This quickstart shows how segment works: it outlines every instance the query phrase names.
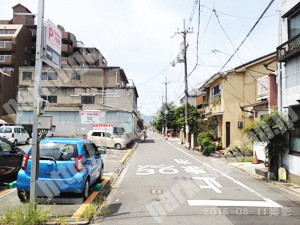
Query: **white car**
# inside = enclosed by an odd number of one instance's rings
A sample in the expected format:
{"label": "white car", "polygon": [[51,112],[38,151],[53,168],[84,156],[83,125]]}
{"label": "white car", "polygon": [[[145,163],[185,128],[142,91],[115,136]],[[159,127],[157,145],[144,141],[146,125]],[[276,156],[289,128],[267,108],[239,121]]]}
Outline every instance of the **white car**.
{"label": "white car", "polygon": [[0,127],[0,137],[1,137],[5,138],[11,142],[15,145],[22,142],[22,143],[29,144],[30,139],[29,135],[25,129],[21,126],[4,126]]}
{"label": "white car", "polygon": [[106,147],[116,148],[119,149],[126,148],[126,142],[125,140],[114,136],[111,132],[107,131],[106,132],[102,130],[92,130],[87,133],[87,139],[89,139],[93,141],[96,145],[98,147],[102,147],[106,145]]}

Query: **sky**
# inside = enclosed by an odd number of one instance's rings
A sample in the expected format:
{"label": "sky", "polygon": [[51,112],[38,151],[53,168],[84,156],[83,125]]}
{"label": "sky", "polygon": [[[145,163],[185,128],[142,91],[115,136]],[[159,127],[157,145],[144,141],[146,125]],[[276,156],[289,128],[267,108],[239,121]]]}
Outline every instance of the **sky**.
{"label": "sky", "polygon": [[[107,60],[109,66],[118,66],[124,69],[128,79],[132,79],[137,88],[139,96],[138,101],[138,110],[145,115],[155,115],[165,98],[165,82],[167,77],[167,97],[168,102],[172,101],[179,106],[179,101],[184,95],[184,64],[176,62],[177,55],[182,52],[183,40],[182,32],[185,20],[185,29],[191,31],[187,35],[187,58],[188,84],[189,89],[199,88],[201,84],[218,72],[229,70],[252,60],[276,51],[278,44],[278,19],[276,10],[280,7],[280,0],[275,0],[236,54],[224,68],[224,65],[242,42],[272,0],[136,0],[45,0],[45,19],[50,19],[54,24],[63,26],[65,30],[74,34],[78,41],[82,41],[86,47],[97,47]],[[38,0],[11,0],[7,1],[1,0],[0,20],[7,20],[12,18],[12,7],[20,2],[33,13],[38,13]],[[176,63],[172,66],[174,59]]]}

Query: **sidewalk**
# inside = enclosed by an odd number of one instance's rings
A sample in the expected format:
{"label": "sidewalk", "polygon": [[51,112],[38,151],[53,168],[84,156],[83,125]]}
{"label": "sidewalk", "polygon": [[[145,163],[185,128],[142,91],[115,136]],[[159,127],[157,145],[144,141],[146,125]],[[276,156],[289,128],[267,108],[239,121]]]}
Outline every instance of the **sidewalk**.
{"label": "sidewalk", "polygon": [[[235,157],[229,157],[225,158],[225,157],[218,154],[211,154],[210,158],[212,158],[216,161],[221,164],[228,165],[232,167],[240,170],[257,179],[264,180],[271,183],[279,188],[288,192],[295,195],[295,196],[300,197],[300,186],[297,185],[292,183],[286,183],[277,181],[269,180],[266,179],[267,168],[265,167],[263,163],[255,164],[250,163],[252,162],[234,162],[236,161]],[[181,145],[180,140],[179,138],[169,138],[168,141],[173,141],[180,145]],[[192,151],[198,154],[202,153],[195,150]]]}
{"label": "sidewalk", "polygon": [[213,157],[217,162],[228,165],[232,167],[240,170],[257,179],[263,180],[267,181],[280,188],[288,192],[297,196],[298,197],[300,197],[300,186],[297,185],[292,183],[286,183],[277,181],[269,180],[266,179],[267,168],[265,167],[263,163],[255,164],[250,163],[252,162],[233,162],[235,161],[235,157],[227,157],[227,158],[220,156],[217,154],[212,154],[211,157]]}

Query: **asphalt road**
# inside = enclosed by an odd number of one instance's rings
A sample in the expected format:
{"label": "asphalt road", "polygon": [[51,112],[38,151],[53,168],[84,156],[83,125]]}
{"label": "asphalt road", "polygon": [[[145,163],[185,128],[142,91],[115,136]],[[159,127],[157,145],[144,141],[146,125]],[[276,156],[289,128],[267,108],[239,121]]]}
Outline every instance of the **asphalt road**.
{"label": "asphalt road", "polygon": [[218,163],[213,159],[185,149],[176,142],[167,141],[157,134],[148,135],[147,141],[141,143],[119,179],[119,183],[111,193],[112,200],[109,214],[102,221],[102,225],[111,224],[162,224],[252,224],[300,224],[300,199],[275,187],[269,183],[258,180],[229,166],[225,166]]}

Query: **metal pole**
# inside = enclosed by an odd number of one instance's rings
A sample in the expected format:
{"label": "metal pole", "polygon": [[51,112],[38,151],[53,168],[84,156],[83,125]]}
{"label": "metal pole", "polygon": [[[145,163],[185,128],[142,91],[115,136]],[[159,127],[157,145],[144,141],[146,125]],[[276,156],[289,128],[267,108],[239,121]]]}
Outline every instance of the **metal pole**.
{"label": "metal pole", "polygon": [[184,41],[184,56],[185,74],[185,116],[186,134],[186,148],[190,149],[189,134],[189,127],[188,120],[189,116],[188,101],[188,88],[187,71],[187,65],[186,48],[186,36],[185,23],[185,19],[183,22],[184,29],[183,33]]}
{"label": "metal pole", "polygon": [[39,103],[38,99],[40,98],[41,94],[41,82],[42,66],[43,48],[42,50],[43,38],[43,32],[44,10],[44,0],[39,0],[38,7],[38,16],[36,49],[35,70],[35,74],[34,95],[33,118],[33,134],[32,143],[31,156],[32,154],[31,163],[31,167],[30,190],[30,202],[35,204],[35,193],[36,189],[35,188],[37,178],[38,180],[39,162],[39,152],[38,129],[38,114],[37,107]]}
{"label": "metal pole", "polygon": [[[282,66],[281,62],[278,62],[278,72],[279,92],[279,100],[278,109],[281,114],[282,112]],[[281,11],[279,10],[277,10],[278,16],[278,46],[282,44],[282,34],[281,17]]]}
{"label": "metal pole", "polygon": [[168,85],[167,81],[167,77],[164,79],[166,79],[165,86],[165,102],[166,106],[165,113],[165,136],[167,136],[167,83]]}

